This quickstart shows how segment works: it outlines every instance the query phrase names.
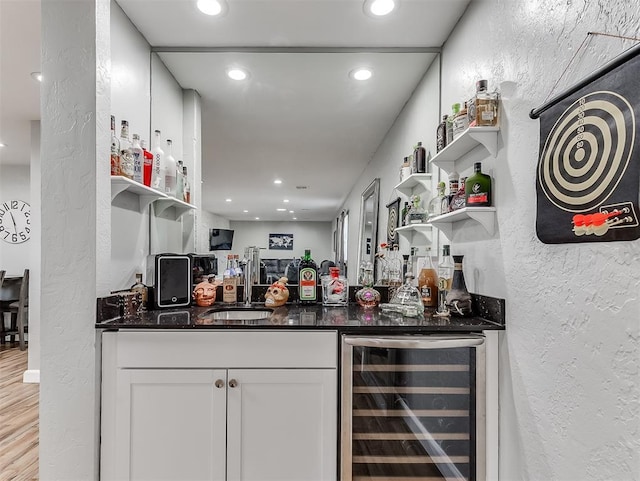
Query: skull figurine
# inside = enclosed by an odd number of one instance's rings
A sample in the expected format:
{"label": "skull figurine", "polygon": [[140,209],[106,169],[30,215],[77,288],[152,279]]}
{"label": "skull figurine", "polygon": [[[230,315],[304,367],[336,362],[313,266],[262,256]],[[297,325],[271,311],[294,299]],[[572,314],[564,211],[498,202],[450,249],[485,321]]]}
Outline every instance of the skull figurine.
{"label": "skull figurine", "polygon": [[218,285],[220,285],[219,281],[210,282],[209,280],[198,283],[194,288],[193,293],[193,298],[198,306],[203,307],[208,307],[214,304],[216,297],[216,289]]}
{"label": "skull figurine", "polygon": [[287,277],[281,277],[278,281],[274,282],[268,289],[265,295],[265,306],[270,307],[278,307],[284,305],[287,301],[289,297],[289,292],[286,286],[288,279]]}

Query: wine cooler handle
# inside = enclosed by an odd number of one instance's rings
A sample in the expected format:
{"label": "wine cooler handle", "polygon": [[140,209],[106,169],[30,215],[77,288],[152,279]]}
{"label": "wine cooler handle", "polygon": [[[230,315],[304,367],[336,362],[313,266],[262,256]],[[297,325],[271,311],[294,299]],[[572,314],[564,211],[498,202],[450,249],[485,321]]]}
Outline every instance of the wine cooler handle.
{"label": "wine cooler handle", "polygon": [[432,349],[459,348],[481,346],[484,342],[484,336],[446,337],[431,337],[427,335],[418,339],[406,336],[372,337],[355,337],[347,336],[343,339],[345,343],[353,346],[396,349]]}

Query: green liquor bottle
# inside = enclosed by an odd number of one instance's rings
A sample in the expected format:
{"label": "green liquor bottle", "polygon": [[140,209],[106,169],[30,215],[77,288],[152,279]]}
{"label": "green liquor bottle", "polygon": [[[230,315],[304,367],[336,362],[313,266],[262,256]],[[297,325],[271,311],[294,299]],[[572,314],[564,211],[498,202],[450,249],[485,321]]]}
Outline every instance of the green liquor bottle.
{"label": "green liquor bottle", "polygon": [[465,184],[465,195],[466,207],[492,206],[491,183],[491,177],[488,175],[481,172],[481,163],[477,161],[474,165],[474,174],[467,178]]}
{"label": "green liquor bottle", "polygon": [[311,257],[310,250],[306,248],[304,257],[301,260],[299,266],[299,304],[315,304],[317,301],[317,289],[316,291],[318,277],[317,266],[315,262]]}

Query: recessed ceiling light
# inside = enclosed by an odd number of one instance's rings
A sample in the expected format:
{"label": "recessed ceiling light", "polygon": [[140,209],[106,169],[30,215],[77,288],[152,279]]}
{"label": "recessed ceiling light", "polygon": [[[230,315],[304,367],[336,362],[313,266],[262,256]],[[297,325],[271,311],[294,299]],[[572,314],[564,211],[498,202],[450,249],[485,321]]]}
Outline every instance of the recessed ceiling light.
{"label": "recessed ceiling light", "polygon": [[364,5],[364,10],[366,13],[377,17],[384,16],[392,12],[395,8],[395,0],[365,0]]}
{"label": "recessed ceiling light", "polygon": [[289,199],[284,199],[283,202],[285,203],[289,203]]}
{"label": "recessed ceiling light", "polygon": [[248,213],[249,211],[245,209],[244,211],[243,209],[243,213]]}
{"label": "recessed ceiling light", "polygon": [[42,76],[41,72],[33,72],[30,74],[33,79],[39,82],[43,81],[42,80]]}
{"label": "recessed ceiling light", "polygon": [[234,80],[238,81],[245,80],[248,76],[248,74],[246,70],[239,68],[235,68],[235,67],[228,70],[227,69],[227,73],[228,77]]}
{"label": "recessed ceiling light", "polygon": [[361,80],[359,81],[367,80],[371,78],[373,74],[371,70],[367,68],[359,68],[352,70],[350,73],[350,77],[356,80]]}
{"label": "recessed ceiling light", "polygon": [[6,146],[7,145],[1,142],[0,143],[0,148],[3,147],[4,147]]}
{"label": "recessed ceiling light", "polygon": [[276,179],[272,182],[275,184],[282,184],[282,180],[278,179]]}
{"label": "recessed ceiling light", "polygon": [[293,217],[293,220],[297,220],[297,217]]}
{"label": "recessed ceiling light", "polygon": [[294,213],[294,211],[292,210],[290,210],[289,213]]}
{"label": "recessed ceiling light", "polygon": [[287,210],[284,208],[277,208],[276,210],[280,212],[284,212]]}
{"label": "recessed ceiling light", "polygon": [[197,5],[198,9],[203,13],[207,15],[214,16],[219,16],[225,13],[227,8],[226,0],[198,0]]}
{"label": "recessed ceiling light", "polygon": [[225,198],[225,202],[232,202],[232,199],[231,198],[227,198],[226,200]]}
{"label": "recessed ceiling light", "polygon": [[255,220],[260,220],[260,218],[259,217],[255,217]]}

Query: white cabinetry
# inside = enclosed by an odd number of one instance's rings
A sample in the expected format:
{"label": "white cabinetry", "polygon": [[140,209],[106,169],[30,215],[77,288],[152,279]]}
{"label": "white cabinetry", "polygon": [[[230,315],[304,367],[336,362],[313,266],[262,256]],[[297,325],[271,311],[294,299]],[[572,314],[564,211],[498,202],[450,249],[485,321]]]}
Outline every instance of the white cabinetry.
{"label": "white cabinetry", "polygon": [[166,480],[261,481],[266,479],[298,481],[307,480],[327,481],[336,479],[337,411],[337,334],[333,332],[256,331],[192,332],[139,332],[103,333],[103,351],[101,480]]}
{"label": "white cabinetry", "polygon": [[[489,154],[495,157],[498,148],[497,141],[499,127],[470,127],[449,145],[435,155],[430,162],[434,165],[442,169],[448,174],[456,170],[456,162],[478,146],[483,146]],[[495,207],[467,207],[458,211],[452,212],[430,219],[429,224],[442,231],[450,239],[452,235],[453,224],[461,220],[472,219],[481,224],[490,235],[494,234],[495,220]]]}

